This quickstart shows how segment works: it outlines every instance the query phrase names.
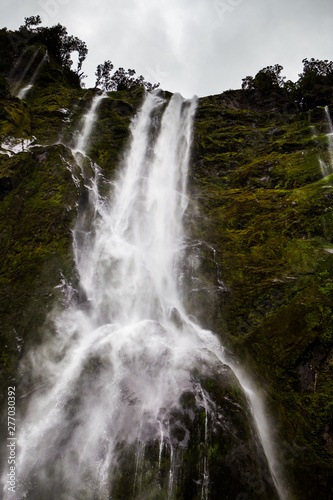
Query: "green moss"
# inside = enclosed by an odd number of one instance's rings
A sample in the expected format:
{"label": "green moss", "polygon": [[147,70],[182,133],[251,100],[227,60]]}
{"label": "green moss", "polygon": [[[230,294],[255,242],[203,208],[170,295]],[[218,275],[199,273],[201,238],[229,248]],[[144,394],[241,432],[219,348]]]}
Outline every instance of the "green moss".
{"label": "green moss", "polygon": [[[332,209],[333,203],[331,177],[322,180],[318,156],[328,163],[327,127],[322,109],[311,116],[304,114],[289,115],[237,109],[239,94],[231,94],[233,109],[225,109],[217,96],[202,99],[196,116],[190,190],[201,215],[194,218],[190,234],[214,247],[216,264],[226,289],[216,293],[215,303],[220,313],[212,315],[198,313],[205,326],[221,333],[223,343],[239,356],[250,371],[254,372],[265,389],[273,412],[280,416],[280,436],[298,453],[288,469],[296,479],[294,489],[297,498],[327,497],[331,494],[328,479],[333,467],[327,435],[332,415],[332,314],[333,308]],[[203,283],[205,273],[212,280],[210,267],[203,265],[198,269],[198,277]],[[323,490],[316,490],[314,476],[308,471],[315,470]],[[314,140],[312,125],[316,128],[318,137]],[[307,475],[307,481],[303,484],[300,476]]]}
{"label": "green moss", "polygon": [[24,103],[18,99],[10,97],[5,99],[0,100],[0,140],[3,141],[8,135],[15,138],[20,137],[24,138],[31,136],[31,125],[30,114]]}
{"label": "green moss", "polygon": [[1,375],[5,377],[9,376],[19,357],[22,349],[39,338],[38,328],[42,324],[46,314],[56,296],[55,285],[60,281],[60,272],[69,275],[73,269],[71,250],[72,241],[71,229],[75,213],[75,207],[79,194],[72,180],[68,165],[76,169],[71,153],[61,145],[47,148],[37,147],[29,152],[21,153],[7,159],[1,164],[2,172],[11,178],[12,188],[4,197],[0,204],[0,229],[1,241],[0,260],[1,312],[5,351],[2,366]]}
{"label": "green moss", "polygon": [[92,132],[90,140],[91,146],[89,150],[89,155],[97,164],[103,168],[104,175],[109,178],[114,175],[114,168],[118,165],[125,147],[129,138],[129,126],[132,118],[136,111],[143,101],[144,93],[144,89],[140,88],[130,92],[122,91],[108,93],[106,98],[102,100],[99,109],[99,118]]}

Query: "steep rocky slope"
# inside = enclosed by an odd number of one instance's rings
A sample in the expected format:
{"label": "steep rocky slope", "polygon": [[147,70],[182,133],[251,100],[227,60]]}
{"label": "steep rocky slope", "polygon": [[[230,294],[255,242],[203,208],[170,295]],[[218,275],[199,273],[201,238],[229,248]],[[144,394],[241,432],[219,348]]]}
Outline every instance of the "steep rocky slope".
{"label": "steep rocky slope", "polygon": [[[225,343],[256,373],[261,386],[269,399],[269,408],[275,427],[282,437],[279,454],[291,477],[297,478],[294,487],[295,498],[330,498],[332,494],[331,476],[332,472],[332,299],[333,243],[332,209],[333,195],[332,176],[323,177],[320,167],[319,158],[332,168],[332,164],[325,110],[321,107],[305,112],[298,111],[279,95],[259,93],[255,91],[233,91],[202,99],[197,114],[190,186],[193,201],[199,213],[189,225],[200,243],[198,252],[205,257],[196,273],[202,285],[191,295],[190,306],[199,311],[201,302],[206,300],[200,320],[220,333]],[[313,126],[318,131],[315,139]]]}

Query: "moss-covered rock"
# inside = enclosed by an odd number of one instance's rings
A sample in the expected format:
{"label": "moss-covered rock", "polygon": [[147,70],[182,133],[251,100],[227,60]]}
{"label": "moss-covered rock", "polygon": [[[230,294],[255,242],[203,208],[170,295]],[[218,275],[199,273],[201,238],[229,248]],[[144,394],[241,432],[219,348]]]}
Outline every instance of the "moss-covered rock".
{"label": "moss-covered rock", "polygon": [[201,263],[192,274],[192,279],[206,284],[203,291],[187,283],[189,306],[200,312],[200,295],[209,293],[214,306],[208,309],[204,299],[200,318],[204,325],[219,332],[223,343],[236,353],[257,377],[266,394],[272,413],[278,414],[280,436],[293,452],[286,462],[283,449],[280,455],[294,481],[294,498],[329,498],[332,492],[330,481],[333,466],[331,441],[332,401],[332,299],[331,282],[333,275],[332,207],[333,203],[332,180],[330,176],[323,179],[319,158],[329,166],[331,161],[327,135],[328,129],[323,108],[307,113],[286,112],[286,108],[277,105],[274,113],[266,111],[273,97],[259,106],[257,102],[251,103],[251,93],[238,91],[201,99],[195,123],[194,146],[190,186],[194,217],[188,221],[190,234],[202,243],[198,258]]}
{"label": "moss-covered rock", "polygon": [[76,214],[76,207],[79,197],[79,192],[71,177],[77,167],[70,151],[62,145],[48,147],[36,146],[25,152],[19,153],[11,157],[0,156],[1,180],[7,179],[8,190],[2,190],[2,199],[0,203],[0,228],[1,248],[0,252],[1,322],[3,337],[1,347],[1,375],[6,378],[10,375],[23,349],[39,340],[38,330],[45,319],[46,314],[58,294],[55,289],[61,278],[61,273],[69,277],[73,273],[71,228]]}
{"label": "moss-covered rock", "polygon": [[1,143],[5,142],[10,138],[27,138],[31,136],[31,117],[26,105],[19,99],[7,95],[4,99],[0,100],[0,139]]}
{"label": "moss-covered rock", "polygon": [[171,408],[165,408],[160,417],[161,425],[167,430],[162,439],[128,444],[125,440],[117,445],[119,459],[111,472],[112,498],[123,499],[130,498],[175,499],[179,500],[209,498],[217,498],[234,499],[245,495],[249,499],[272,499],[278,498],[260,443],[256,440],[254,426],[248,405],[237,379],[229,368],[211,360],[209,365],[202,361],[198,352],[197,359],[197,366],[191,373],[191,386],[181,395],[178,405]]}

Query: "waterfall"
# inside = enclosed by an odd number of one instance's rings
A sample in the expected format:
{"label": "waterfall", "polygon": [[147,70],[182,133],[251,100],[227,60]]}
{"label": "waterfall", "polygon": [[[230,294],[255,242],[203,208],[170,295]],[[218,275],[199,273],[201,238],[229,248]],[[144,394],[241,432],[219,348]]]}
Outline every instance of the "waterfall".
{"label": "waterfall", "polygon": [[[194,498],[208,499],[211,470],[209,447],[220,446],[222,432],[226,440],[237,442],[228,460],[236,462],[240,447],[232,419],[234,414],[240,419],[244,413],[225,391],[221,396],[226,405],[224,414],[213,397],[215,383],[227,379],[236,385],[239,379],[245,385],[240,373],[236,377],[228,367],[223,348],[214,333],[203,329],[187,315],[179,290],[178,279],[184,248],[183,216],[188,204],[186,189],[193,120],[197,99],[185,100],[177,93],[167,102],[157,91],[148,94],[131,127],[131,142],[108,197],[99,196],[97,175],[93,186],[87,185],[94,214],[89,228],[79,216],[74,232],[74,251],[80,286],[80,299],[71,301],[62,312],[55,310],[51,316],[43,345],[32,350],[21,365],[21,373],[29,373],[30,383],[29,394],[24,395],[19,421],[17,467],[18,475],[17,500],[38,498],[61,499],[95,499],[124,498],[112,484],[131,484],[131,491],[126,498],[139,498],[146,480],[156,492],[150,498],[174,498],[177,481],[183,481],[189,491],[196,491]],[[257,438],[257,447],[266,451],[261,467],[266,475],[257,498],[285,498],[281,488],[267,471],[272,469],[273,452],[267,453],[267,432]],[[94,99],[73,152],[77,155],[86,155],[87,142],[98,106],[104,96],[100,95]],[[199,439],[194,451],[198,456],[197,477],[186,477],[187,465],[182,462],[190,439]],[[260,434],[263,409],[252,407]],[[4,498],[12,498],[6,490],[6,470],[2,478]],[[242,458],[251,468],[258,458]],[[240,489],[237,498],[244,498],[244,489]],[[267,488],[267,496],[260,496],[263,488]]]}
{"label": "waterfall", "polygon": [[14,82],[14,86],[11,92],[15,95],[19,95],[19,89],[26,76],[28,72],[32,66],[37,56],[41,49],[41,47],[36,48],[30,56],[28,49],[24,50],[18,60],[15,64],[12,70],[9,75],[9,80]]}
{"label": "waterfall", "polygon": [[[326,127],[327,132],[325,136],[327,140],[328,150],[328,162],[325,162],[319,155],[318,159],[323,179],[325,178],[333,173],[333,125],[328,106],[325,106],[324,111],[325,115]],[[312,131],[312,135],[315,140],[318,138],[318,133],[315,127],[311,126]]]}
{"label": "waterfall", "polygon": [[[40,61],[31,78],[30,79],[29,84],[24,87],[18,92],[17,97],[21,99],[24,99],[27,94],[32,87],[41,69],[45,62],[49,60],[49,57],[47,53],[46,53]],[[23,76],[22,79],[23,81]]]}
{"label": "waterfall", "polygon": [[84,118],[82,128],[78,135],[73,151],[74,154],[78,153],[78,152],[84,155],[86,153],[87,145],[88,140],[94,124],[96,118],[96,114],[98,107],[101,103],[102,99],[106,97],[104,93],[100,93],[102,94],[98,94],[93,98],[92,103],[87,113]]}
{"label": "waterfall", "polygon": [[333,173],[333,125],[328,106],[325,106],[325,114],[327,122],[328,131],[327,135],[329,151],[330,165],[330,173]]}

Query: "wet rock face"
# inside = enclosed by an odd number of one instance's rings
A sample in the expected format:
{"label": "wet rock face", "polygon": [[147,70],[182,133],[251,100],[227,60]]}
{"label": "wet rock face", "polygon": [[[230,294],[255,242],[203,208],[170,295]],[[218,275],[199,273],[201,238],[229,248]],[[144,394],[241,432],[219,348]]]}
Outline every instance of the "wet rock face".
{"label": "wet rock face", "polygon": [[[75,485],[74,493],[82,498],[113,498],[122,499],[163,498],[191,500],[205,498],[229,498],[271,500],[279,498],[271,479],[260,443],[254,439],[253,423],[249,423],[249,409],[241,389],[229,368],[220,364],[211,368],[198,360],[198,367],[192,374],[188,387],[181,395],[177,404],[169,408],[161,408],[159,419],[160,426],[156,426],[156,420],[147,418],[142,420],[142,440],[129,441],[126,435],[115,446],[115,458],[108,473],[109,483],[105,487],[94,482],[94,471],[86,470],[86,481]],[[61,452],[49,465],[47,483],[37,471],[26,492],[26,498],[33,500],[39,493],[53,499],[60,498],[63,493],[71,490],[61,472]],[[59,449],[66,446],[66,434],[58,445]],[[128,398],[125,402],[135,409],[136,402]],[[79,457],[73,456],[73,463],[79,465]],[[80,404],[73,399],[71,403],[75,414],[75,404]]]}
{"label": "wet rock face", "polygon": [[314,345],[310,346],[304,354],[304,359],[297,365],[298,381],[298,389],[302,392],[315,392],[319,374],[323,369],[328,368],[329,360],[332,357],[333,349],[328,352],[322,345],[314,343]]}
{"label": "wet rock face", "polygon": [[331,456],[332,454],[333,456],[333,425],[330,425],[328,423],[325,427],[323,437],[326,443],[326,445],[327,449]]}
{"label": "wet rock face", "polygon": [[217,363],[214,367],[198,363],[198,368],[192,374],[187,390],[180,396],[178,406],[161,409],[160,416],[161,435],[155,439],[145,442],[126,443],[126,439],[118,444],[119,459],[116,467],[111,471],[112,483],[111,495],[117,498],[169,498],[180,499],[223,498],[270,499],[278,498],[260,443],[256,441],[253,422],[249,421],[250,411],[241,389],[230,369]]}
{"label": "wet rock face", "polygon": [[[76,281],[72,257],[72,231],[77,213],[86,206],[93,161],[86,162],[84,176],[71,151],[82,122],[82,118],[97,91],[82,89],[76,83],[72,85],[53,60],[43,66],[35,83],[23,100],[12,95],[13,84],[1,77],[0,112],[0,289],[1,324],[4,334],[4,340],[0,348],[0,378],[4,384],[27,346],[40,340],[39,329],[57,296],[59,300],[59,282],[64,275],[69,282]],[[111,117],[107,116],[108,124],[112,123],[112,128],[105,127],[105,114],[100,126],[108,134],[99,137],[98,147],[91,151],[92,160],[101,160],[102,165],[107,164],[105,175],[100,181],[105,184],[105,193],[109,188],[109,180],[114,171],[129,133],[128,129],[131,117],[142,101],[143,93],[141,89],[128,93],[112,93],[110,100]],[[6,76],[10,74],[11,66],[6,67]]]}
{"label": "wet rock face", "polygon": [[216,331],[219,326],[222,319],[222,313],[225,301],[225,297],[229,292],[224,283],[220,264],[216,261],[216,250],[205,241],[189,241],[184,251],[184,256],[183,265],[179,273],[179,284],[183,294],[186,304],[188,310],[195,312],[195,317],[198,322],[206,328]]}
{"label": "wet rock face", "polygon": [[10,177],[4,177],[0,178],[0,199],[2,199],[8,193],[13,189],[12,181]]}
{"label": "wet rock face", "polygon": [[248,90],[244,91],[240,90],[230,90],[218,96],[221,108],[238,110],[245,109],[257,112],[283,112],[293,114],[297,113],[298,109],[296,105],[285,92],[278,90],[265,92],[257,90]]}
{"label": "wet rock face", "polygon": [[[224,343],[243,358],[247,358],[271,397],[270,404],[280,421],[278,425],[286,443],[297,449],[297,458],[288,463],[288,469],[296,480],[295,493],[305,499],[320,494],[323,499],[331,494],[328,477],[331,466],[329,427],[331,419],[332,381],[333,376],[331,356],[333,344],[331,323],[333,306],[332,291],[333,262],[332,257],[332,174],[323,179],[319,158],[328,168],[331,163],[331,146],[327,135],[330,130],[323,107],[304,113],[289,105],[282,94],[266,94],[260,101],[260,91],[230,91],[218,96],[211,96],[200,100],[195,123],[190,182],[191,202],[187,219],[187,230],[198,243],[195,249],[187,251],[188,271],[184,275],[184,287],[188,292],[187,301],[200,317],[202,323],[220,333]],[[332,113],[332,97],[325,101]],[[322,490],[318,494],[317,474]],[[307,476],[306,483],[299,478]]]}
{"label": "wet rock face", "polygon": [[71,251],[71,225],[76,213],[75,207],[78,197],[78,190],[72,180],[69,165],[74,167],[72,153],[62,145],[45,147],[35,146],[11,155],[4,154],[0,155],[0,242],[0,264],[1,270],[0,289],[1,324],[3,335],[3,341],[0,348],[0,356],[2,360],[0,375],[3,385],[11,373],[26,346],[40,339],[39,329],[58,294],[54,287],[59,283],[60,270],[67,274],[74,270],[69,258]]}

